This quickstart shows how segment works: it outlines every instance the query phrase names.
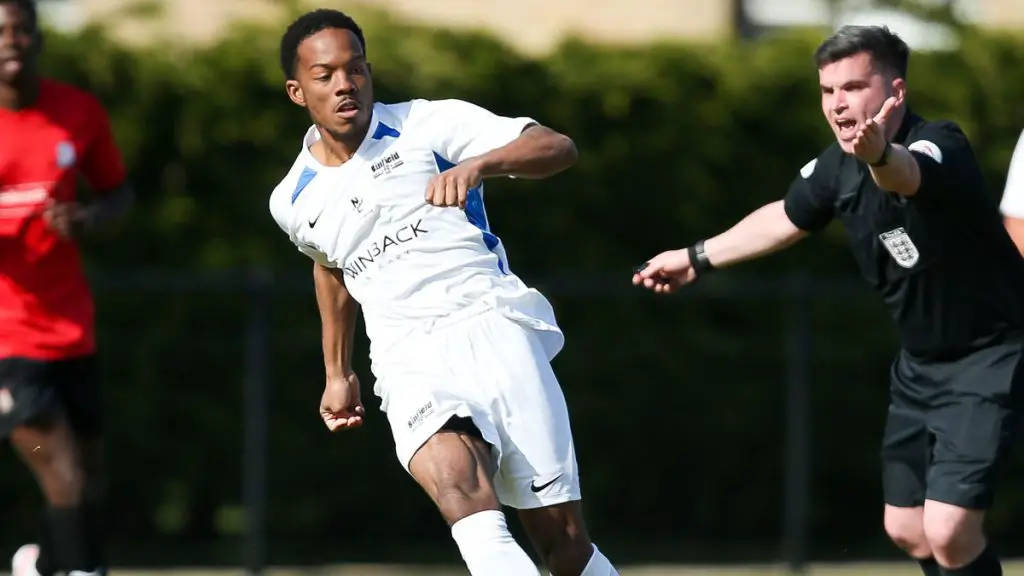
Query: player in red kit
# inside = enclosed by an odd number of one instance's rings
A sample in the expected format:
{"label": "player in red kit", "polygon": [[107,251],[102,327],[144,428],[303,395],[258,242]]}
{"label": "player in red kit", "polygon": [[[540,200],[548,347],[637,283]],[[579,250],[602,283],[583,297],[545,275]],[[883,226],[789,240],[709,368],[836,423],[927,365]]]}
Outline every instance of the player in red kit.
{"label": "player in red kit", "polygon": [[[13,576],[83,576],[105,573],[99,510],[99,395],[95,362],[94,309],[76,243],[81,236],[120,217],[131,206],[132,195],[106,113],[96,99],[81,90],[39,77],[36,66],[41,40],[34,0],[0,0],[0,437],[6,437],[32,471],[47,501],[40,544],[22,546],[12,561]],[[91,201],[81,202],[77,196],[79,177],[89,185]]]}

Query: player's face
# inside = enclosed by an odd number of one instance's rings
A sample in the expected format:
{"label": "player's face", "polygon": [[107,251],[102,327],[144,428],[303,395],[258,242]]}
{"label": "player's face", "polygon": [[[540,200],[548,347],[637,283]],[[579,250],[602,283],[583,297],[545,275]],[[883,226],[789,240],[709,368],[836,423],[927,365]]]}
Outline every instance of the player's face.
{"label": "player's face", "polygon": [[371,118],[373,102],[372,83],[369,64],[366,60],[363,48],[357,37],[348,30],[330,28],[321,31],[304,40],[299,46],[296,80],[288,81],[287,88],[289,95],[295,103],[307,108],[314,122],[340,140],[350,140],[361,139],[368,127]]}
{"label": "player's face", "polygon": [[0,0],[0,83],[11,84],[25,70],[33,64],[36,54],[36,32],[34,24],[19,6],[17,2]]}
{"label": "player's face", "polygon": [[819,79],[822,101],[822,110],[843,150],[848,153],[852,153],[852,142],[860,128],[864,126],[865,121],[878,113],[887,98],[899,92],[898,96],[902,96],[903,79],[890,79],[875,63],[869,53],[862,52],[822,67],[819,71]]}

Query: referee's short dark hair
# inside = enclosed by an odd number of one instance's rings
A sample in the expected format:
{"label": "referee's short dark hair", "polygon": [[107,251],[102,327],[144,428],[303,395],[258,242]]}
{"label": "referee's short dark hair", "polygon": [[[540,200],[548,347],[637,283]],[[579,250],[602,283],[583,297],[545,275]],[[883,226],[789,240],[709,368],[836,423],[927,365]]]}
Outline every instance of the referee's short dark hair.
{"label": "referee's short dark hair", "polygon": [[349,16],[341,11],[328,9],[317,9],[302,15],[289,25],[282,37],[280,47],[280,64],[285,77],[290,80],[294,79],[298,58],[297,52],[300,45],[307,38],[325,29],[338,29],[347,30],[353,33],[359,41],[365,56],[366,44],[363,32],[356,22]]}
{"label": "referee's short dark hair", "polygon": [[827,65],[863,52],[868,53],[876,64],[885,72],[904,79],[908,76],[909,48],[901,38],[884,26],[860,26],[848,25],[840,28],[822,43],[815,52],[815,59],[819,70]]}

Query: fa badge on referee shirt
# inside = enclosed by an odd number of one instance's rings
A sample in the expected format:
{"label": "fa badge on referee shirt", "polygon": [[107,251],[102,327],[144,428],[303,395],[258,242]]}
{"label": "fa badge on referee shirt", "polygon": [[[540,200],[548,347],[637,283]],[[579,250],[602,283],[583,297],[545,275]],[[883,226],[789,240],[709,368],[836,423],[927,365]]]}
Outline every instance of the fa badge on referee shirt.
{"label": "fa badge on referee shirt", "polygon": [[919,260],[920,254],[916,246],[902,226],[895,229],[879,235],[880,240],[898,265],[904,268],[912,268]]}

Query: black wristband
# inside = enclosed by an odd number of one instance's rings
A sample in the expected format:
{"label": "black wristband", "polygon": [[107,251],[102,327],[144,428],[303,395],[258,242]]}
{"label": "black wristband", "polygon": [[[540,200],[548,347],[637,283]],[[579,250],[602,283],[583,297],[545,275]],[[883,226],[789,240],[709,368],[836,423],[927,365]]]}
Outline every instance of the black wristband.
{"label": "black wristband", "polygon": [[705,253],[704,246],[704,239],[688,248],[688,254],[691,266],[698,277],[715,269]]}
{"label": "black wristband", "polygon": [[891,151],[891,143],[887,142],[880,157],[877,161],[873,162],[869,162],[869,166],[874,167],[881,167],[887,165],[888,161]]}

